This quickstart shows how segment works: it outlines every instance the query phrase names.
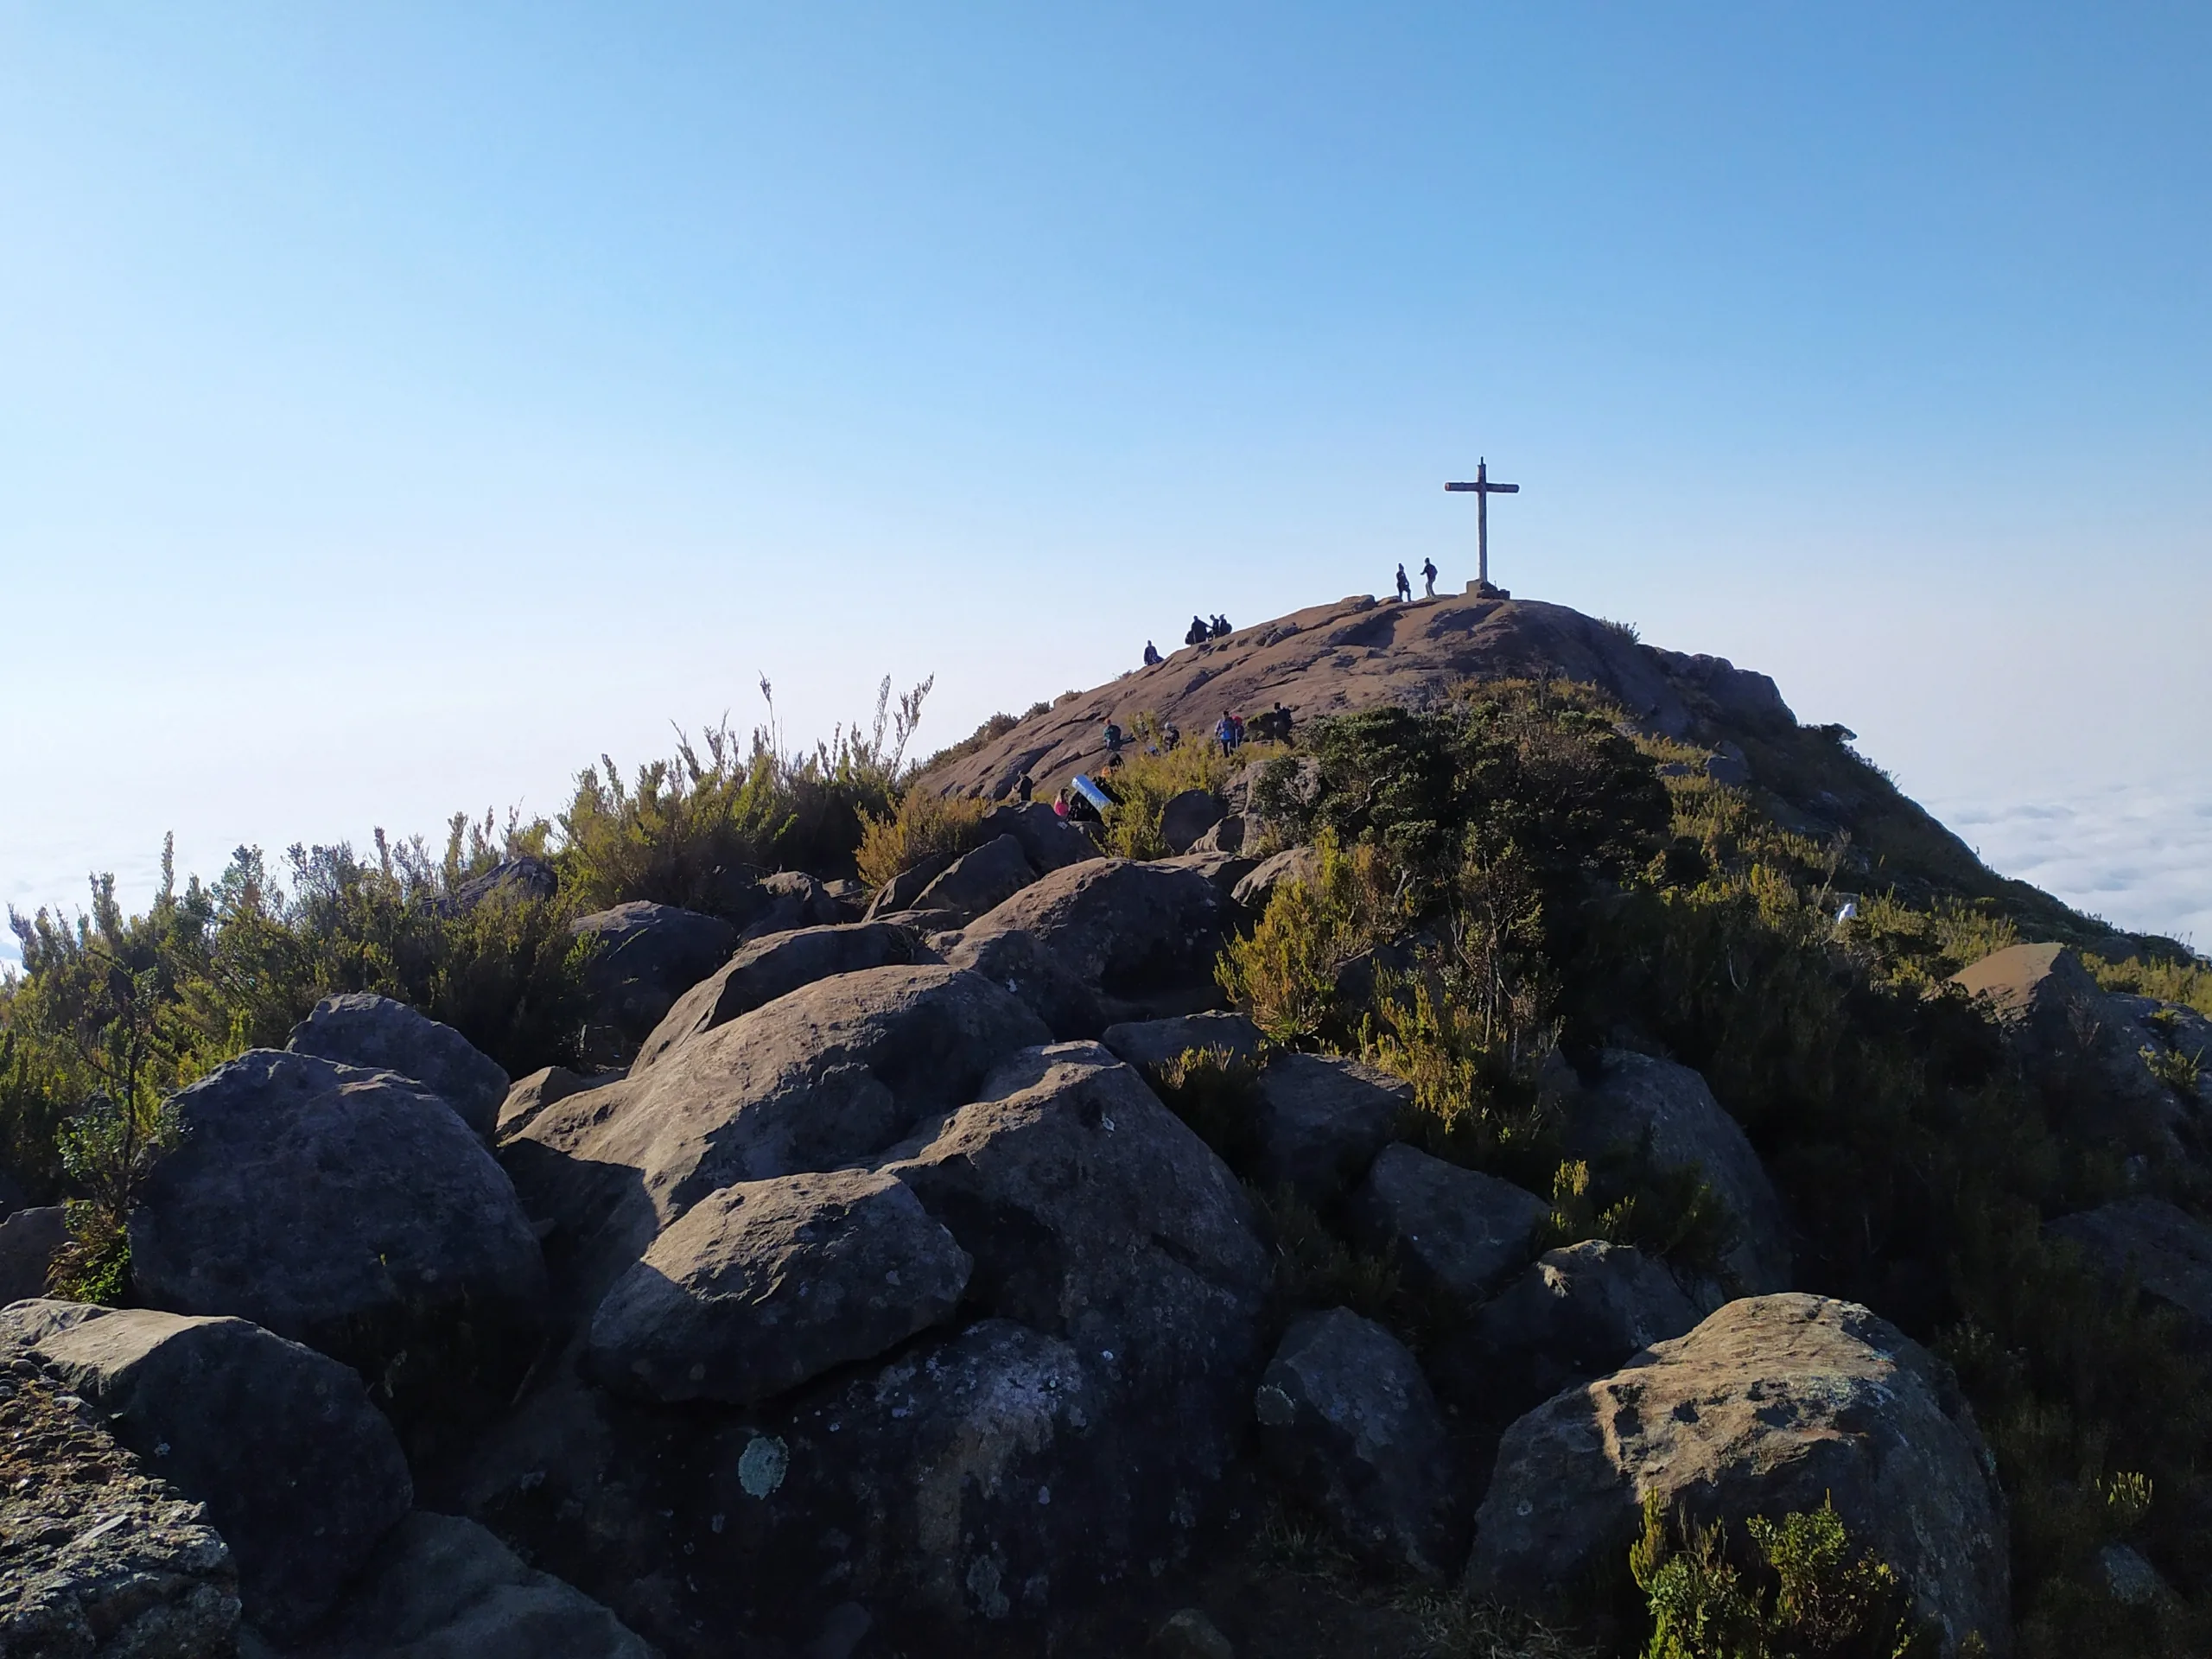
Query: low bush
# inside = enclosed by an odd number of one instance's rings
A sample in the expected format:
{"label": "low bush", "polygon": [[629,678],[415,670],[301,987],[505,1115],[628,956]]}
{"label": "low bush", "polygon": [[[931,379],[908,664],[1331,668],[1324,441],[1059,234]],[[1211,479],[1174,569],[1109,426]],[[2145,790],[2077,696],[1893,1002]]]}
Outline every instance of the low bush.
{"label": "low bush", "polygon": [[1287,1046],[1310,1045],[1341,1018],[1337,982],[1348,963],[1394,937],[1408,918],[1404,900],[1386,884],[1384,860],[1372,845],[1345,847],[1325,827],[1316,838],[1317,870],[1313,880],[1289,880],[1278,884],[1252,933],[1230,941],[1218,962],[1217,977],[1224,991],[1271,1040]]}
{"label": "low bush", "polygon": [[902,795],[894,808],[880,816],[863,812],[856,862],[859,878],[872,888],[880,888],[902,872],[936,855],[957,857],[982,844],[985,837],[981,823],[988,808],[982,801],[962,797],[944,798],[923,787],[912,787]]}

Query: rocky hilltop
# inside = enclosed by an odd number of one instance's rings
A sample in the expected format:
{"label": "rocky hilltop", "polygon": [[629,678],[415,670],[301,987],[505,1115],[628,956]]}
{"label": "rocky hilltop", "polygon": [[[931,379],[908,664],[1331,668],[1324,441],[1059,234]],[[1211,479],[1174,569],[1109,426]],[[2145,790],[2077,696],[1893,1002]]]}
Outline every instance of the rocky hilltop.
{"label": "rocky hilltop", "polygon": [[[1778,1651],[1983,1655],[2190,1650],[2212,1581],[2202,1362],[2212,1350],[2212,1084],[2191,966],[2156,954],[1987,871],[1828,729],[1801,728],[1770,679],[1553,606],[1478,595],[1405,605],[1352,599],[1243,630],[1056,705],[928,769],[874,831],[913,855],[877,876],[715,866],[698,911],[640,896],[577,914],[557,855],[448,871],[433,916],[470,938],[558,923],[589,1007],[556,1064],[514,1077],[456,1028],[373,990],[327,995],[282,1039],[232,1054],[168,1099],[127,1188],[127,1251],[101,1301],[38,1294],[86,1250],[52,1208],[17,1207],[0,1227],[0,1422],[33,1451],[0,1510],[0,1656],[279,1655],[867,1659],[942,1655],[1429,1655]],[[1096,761],[1103,722],[1179,724],[1184,751],[1135,754],[1118,815],[1088,830],[1012,793]],[[1291,739],[1249,757],[1204,753],[1214,719],[1285,707]]]}

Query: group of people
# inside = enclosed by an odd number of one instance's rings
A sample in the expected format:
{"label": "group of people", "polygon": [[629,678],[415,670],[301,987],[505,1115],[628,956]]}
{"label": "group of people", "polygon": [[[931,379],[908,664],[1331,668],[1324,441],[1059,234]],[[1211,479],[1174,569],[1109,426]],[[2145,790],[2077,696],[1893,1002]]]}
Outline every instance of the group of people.
{"label": "group of people", "polygon": [[[1395,590],[1400,601],[1409,601],[1411,598],[1411,584],[1404,564],[1401,563],[1397,567],[1395,575]],[[1425,597],[1432,599],[1435,598],[1435,582],[1439,573],[1432,560],[1425,560],[1421,569],[1425,580]]]}

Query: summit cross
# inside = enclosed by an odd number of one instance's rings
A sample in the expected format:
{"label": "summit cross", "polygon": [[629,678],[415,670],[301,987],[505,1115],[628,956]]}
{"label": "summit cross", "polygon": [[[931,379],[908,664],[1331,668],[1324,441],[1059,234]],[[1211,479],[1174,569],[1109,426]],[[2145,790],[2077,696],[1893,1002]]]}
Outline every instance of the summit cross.
{"label": "summit cross", "polygon": [[1474,481],[1448,482],[1443,486],[1450,493],[1476,493],[1478,497],[1478,576],[1480,586],[1486,588],[1489,584],[1487,558],[1487,499],[1491,493],[1517,493],[1520,487],[1517,484],[1499,483],[1489,480],[1485,460],[1478,461],[1477,476]]}

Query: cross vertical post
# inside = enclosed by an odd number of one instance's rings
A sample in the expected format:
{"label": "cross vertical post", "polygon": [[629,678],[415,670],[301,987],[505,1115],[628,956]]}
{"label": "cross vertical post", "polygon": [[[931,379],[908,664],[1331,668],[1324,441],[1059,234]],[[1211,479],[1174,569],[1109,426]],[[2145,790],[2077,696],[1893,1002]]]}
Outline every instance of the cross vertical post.
{"label": "cross vertical post", "polygon": [[1487,499],[1489,493],[1518,493],[1519,485],[1491,482],[1487,476],[1486,458],[1479,461],[1476,480],[1446,483],[1444,489],[1452,493],[1475,493],[1478,497],[1478,588],[1489,588],[1487,557]]}

